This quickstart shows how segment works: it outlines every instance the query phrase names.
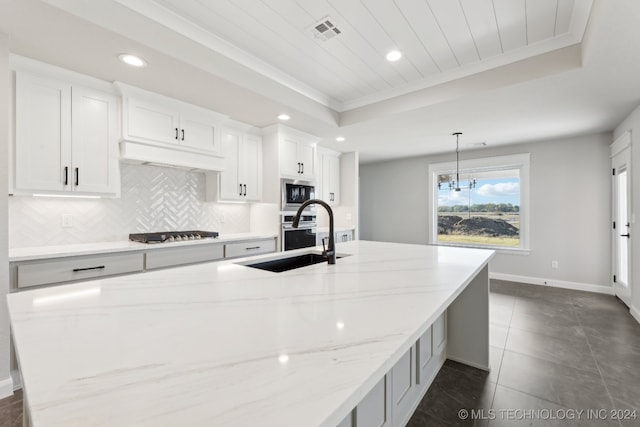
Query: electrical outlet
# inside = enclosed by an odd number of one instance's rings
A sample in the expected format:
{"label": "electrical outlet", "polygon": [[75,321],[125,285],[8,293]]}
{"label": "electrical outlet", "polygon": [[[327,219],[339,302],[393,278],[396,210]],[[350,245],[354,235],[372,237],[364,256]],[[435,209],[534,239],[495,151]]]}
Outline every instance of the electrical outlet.
{"label": "electrical outlet", "polygon": [[61,220],[63,229],[64,228],[71,228],[73,225],[73,216],[70,214],[62,214],[62,220]]}
{"label": "electrical outlet", "polygon": [[558,261],[554,260],[551,263],[551,267],[555,269],[559,268],[558,263]]}

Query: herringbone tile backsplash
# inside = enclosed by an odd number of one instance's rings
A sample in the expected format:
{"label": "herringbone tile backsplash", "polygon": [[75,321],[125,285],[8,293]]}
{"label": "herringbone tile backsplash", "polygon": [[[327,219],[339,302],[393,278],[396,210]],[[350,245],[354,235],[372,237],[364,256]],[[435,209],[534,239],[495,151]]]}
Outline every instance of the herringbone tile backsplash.
{"label": "herringbone tile backsplash", "polygon": [[[129,233],[140,232],[195,229],[225,233],[249,232],[250,207],[245,204],[212,203],[204,201],[205,183],[204,174],[175,169],[127,164],[121,164],[122,196],[118,199],[84,199],[17,196],[9,197],[9,247],[22,247],[127,240]],[[73,224],[71,228],[62,228],[62,214],[72,214]]]}

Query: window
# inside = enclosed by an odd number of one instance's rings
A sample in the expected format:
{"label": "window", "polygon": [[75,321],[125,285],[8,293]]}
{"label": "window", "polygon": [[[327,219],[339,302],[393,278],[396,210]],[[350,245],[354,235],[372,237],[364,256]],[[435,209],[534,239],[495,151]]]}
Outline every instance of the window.
{"label": "window", "polygon": [[448,245],[471,246],[516,250],[528,249],[528,202],[529,154],[497,157],[461,161],[459,175],[457,175],[455,162],[429,165],[430,187],[432,192],[430,221],[431,243]]}

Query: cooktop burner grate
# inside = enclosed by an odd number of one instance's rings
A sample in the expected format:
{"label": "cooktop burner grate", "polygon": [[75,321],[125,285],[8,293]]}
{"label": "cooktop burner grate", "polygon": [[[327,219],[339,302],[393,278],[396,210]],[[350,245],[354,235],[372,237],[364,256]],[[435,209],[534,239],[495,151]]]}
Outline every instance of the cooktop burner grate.
{"label": "cooktop burner grate", "polygon": [[156,243],[180,241],[197,240],[211,238],[215,238],[219,236],[219,232],[199,231],[172,231],[168,232],[159,232],[141,233],[129,234],[129,240],[144,243]]}

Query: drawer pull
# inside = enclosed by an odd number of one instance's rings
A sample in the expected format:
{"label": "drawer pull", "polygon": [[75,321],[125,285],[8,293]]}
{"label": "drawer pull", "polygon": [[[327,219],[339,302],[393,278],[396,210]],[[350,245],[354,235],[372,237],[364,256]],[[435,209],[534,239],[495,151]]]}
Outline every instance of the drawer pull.
{"label": "drawer pull", "polygon": [[105,265],[101,265],[101,266],[90,267],[84,268],[75,268],[71,271],[75,272],[86,271],[90,270],[94,270],[105,269]]}
{"label": "drawer pull", "polygon": [[260,246],[253,246],[255,247],[250,247],[244,248],[247,250],[254,250],[259,249],[262,247]]}

